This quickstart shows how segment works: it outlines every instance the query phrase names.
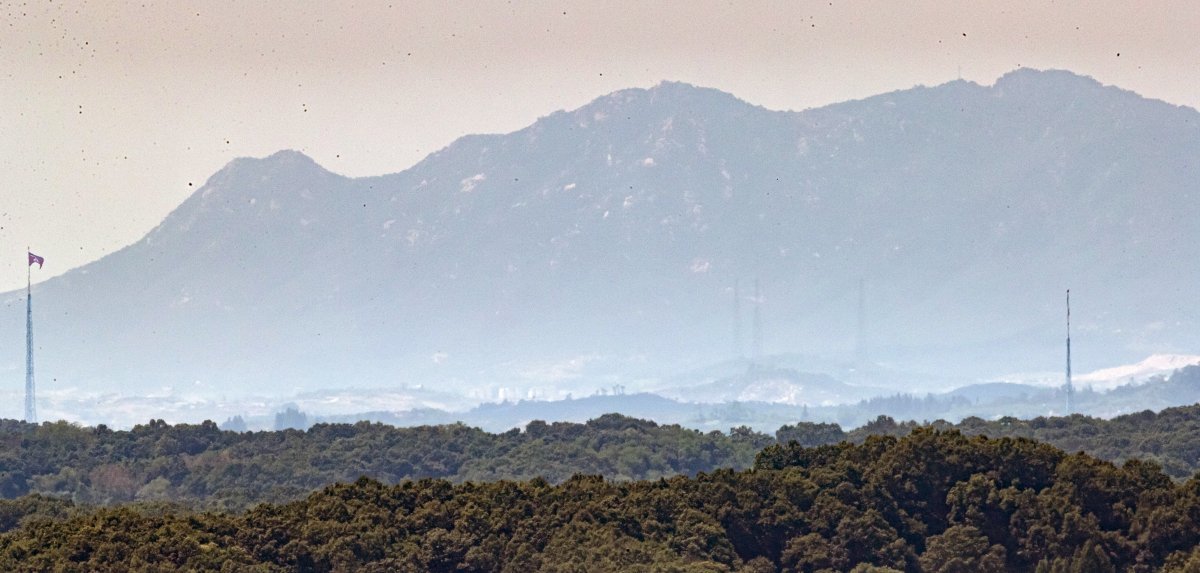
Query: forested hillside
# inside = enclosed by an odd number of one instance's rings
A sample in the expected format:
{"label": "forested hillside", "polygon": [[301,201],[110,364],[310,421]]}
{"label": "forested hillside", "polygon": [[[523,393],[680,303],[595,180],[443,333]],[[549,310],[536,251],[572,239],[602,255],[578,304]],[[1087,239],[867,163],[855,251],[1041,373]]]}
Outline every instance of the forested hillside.
{"label": "forested hillside", "polygon": [[[1023,437],[1045,442],[1067,451],[1082,451],[1102,459],[1118,462],[1131,459],[1140,459],[1158,463],[1171,478],[1184,479],[1200,470],[1200,405],[1164,409],[1157,413],[1148,410],[1107,420],[1081,415],[1066,417],[1040,417],[1028,420],[1006,417],[991,421],[973,417],[954,424],[941,421],[931,423],[932,428],[957,429],[968,435],[983,435],[991,437]],[[871,435],[903,436],[921,425],[914,422],[897,422],[889,417],[881,416],[872,422],[848,432],[835,424],[801,423],[785,425],[776,432],[776,439],[783,443],[793,440],[808,446],[831,444],[846,440],[861,442]]]}
{"label": "forested hillside", "polygon": [[0,420],[0,496],[11,498],[34,492],[92,504],[108,504],[135,501],[174,501],[197,507],[241,509],[262,501],[291,501],[334,482],[351,482],[363,476],[389,483],[419,478],[444,478],[453,482],[543,478],[556,484],[577,473],[599,474],[615,480],[654,479],[659,477],[750,466],[757,451],[774,441],[770,436],[740,429],[728,434],[692,430],[608,414],[584,424],[530,422],[523,431],[491,434],[459,424],[403,428],[374,424],[319,424],[307,430],[243,433],[223,431],[210,421],[199,425],[170,425],[156,420],[128,431],[77,427],[64,422],[36,425]]}
{"label": "forested hillside", "polygon": [[[904,436],[922,425],[883,416],[849,432],[834,424],[803,422],[781,426],[774,437],[741,427],[727,433],[698,431],[610,414],[584,424],[531,422],[523,429],[494,434],[460,424],[400,428],[379,424],[319,424],[308,430],[240,433],[220,430],[214,423],[172,426],[157,420],[126,431],[80,427],[61,422],[36,425],[0,420],[0,498],[14,498],[33,493],[62,498],[89,505],[145,501],[181,503],[197,509],[242,510],[260,502],[287,502],[336,482],[349,483],[363,476],[389,484],[420,478],[442,478],[451,482],[542,479],[557,485],[575,474],[595,474],[619,482],[751,467],[755,453],[768,445],[793,441],[808,447],[846,442],[861,443],[872,435]],[[1169,477],[1182,481],[1200,469],[1200,404],[1153,413],[1148,411],[1107,420],[1088,417],[983,420],[971,417],[956,425],[940,421],[928,424],[935,429],[957,429],[967,435],[1033,438],[1070,452],[1081,451],[1117,463],[1134,458],[1157,463]]]}
{"label": "forested hillside", "polygon": [[1200,480],[1174,483],[1153,464],[1133,461],[1120,466],[1025,439],[990,439],[922,428],[903,438],[876,435],[857,445],[848,443],[807,449],[796,444],[768,446],[749,471],[720,470],[695,476],[632,482],[609,482],[598,476],[576,476],[556,486],[542,480],[452,484],[444,480],[409,481],[391,486],[369,479],[332,486],[291,504],[263,504],[243,514],[197,513],[162,506],[79,509],[34,498],[0,504],[9,522],[22,511],[49,511],[51,515],[26,517],[23,526],[0,535],[0,569],[11,571],[110,571],[186,569],[278,571],[881,571],[1195,571],[1200,562]]}

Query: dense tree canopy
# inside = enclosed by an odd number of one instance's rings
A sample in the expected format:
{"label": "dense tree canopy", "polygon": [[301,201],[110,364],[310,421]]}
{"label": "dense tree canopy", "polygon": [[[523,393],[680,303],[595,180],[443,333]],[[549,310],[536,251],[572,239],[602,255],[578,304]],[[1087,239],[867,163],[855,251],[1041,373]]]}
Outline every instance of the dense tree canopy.
{"label": "dense tree canopy", "polygon": [[156,420],[127,431],[77,427],[63,422],[34,425],[0,420],[0,497],[12,498],[35,492],[89,504],[108,504],[135,501],[177,501],[208,508],[241,509],[262,501],[290,501],[335,482],[353,482],[363,475],[389,484],[409,479],[444,478],[453,482],[543,478],[555,484],[577,473],[597,474],[620,480],[648,479],[725,468],[749,468],[757,451],[774,440],[741,427],[728,434],[698,431],[608,414],[585,424],[530,422],[524,430],[490,434],[461,424],[402,428],[362,422],[355,424],[318,424],[307,430],[242,433],[221,430],[214,423],[172,425]]}
{"label": "dense tree canopy", "polygon": [[920,428],[905,437],[873,436],[861,442],[806,448],[796,443],[766,447],[747,471],[726,470],[632,482],[579,474],[555,486],[542,479],[482,483],[424,479],[389,485],[367,478],[326,488],[295,502],[261,505],[241,514],[198,512],[170,506],[140,504],[81,509],[33,497],[0,506],[0,517],[23,525],[0,535],[0,570],[65,570],[94,571],[186,569],[282,571],[890,571],[1191,571],[1200,560],[1200,481],[1173,482],[1153,463],[1133,461],[1118,465],[1025,439],[970,437],[959,432]]}
{"label": "dense tree canopy", "polygon": [[[955,424],[939,420],[925,425],[941,429],[957,429],[968,435],[985,435],[991,437],[1023,437],[1045,442],[1067,451],[1083,451],[1099,458],[1117,462],[1133,459],[1141,459],[1158,463],[1170,477],[1184,480],[1200,470],[1200,404],[1190,406],[1171,408],[1155,413],[1148,410],[1121,416],[1108,420],[1080,415],[1065,417],[1039,417],[1027,420],[1005,417],[990,421],[972,417]],[[783,426],[775,433],[780,444],[793,440],[803,445],[811,446],[831,444],[844,440],[860,443],[871,435],[902,436],[923,425],[913,422],[898,422],[887,416],[880,416],[873,421],[850,431],[845,431],[835,424],[803,422]]]}
{"label": "dense tree canopy", "polygon": [[[844,442],[862,443],[871,435],[904,436],[922,425],[883,417],[847,432],[835,424],[803,422],[782,426],[773,438],[744,427],[707,433],[610,414],[584,424],[531,422],[523,429],[493,434],[459,424],[402,428],[363,422],[355,424],[317,424],[306,431],[246,432],[221,431],[214,423],[170,425],[156,419],[127,431],[79,427],[63,422],[36,425],[0,420],[0,499],[39,493],[84,504],[114,504],[135,501],[180,502],[195,508],[241,510],[262,501],[289,502],[332,483],[347,483],[364,476],[389,484],[411,479],[443,478],[452,482],[541,479],[557,484],[576,474],[596,474],[617,481],[642,480],[712,471],[719,468],[746,469],[763,446],[793,442],[808,447]],[[1184,480],[1200,469],[1200,409],[1200,405],[1127,415],[1109,420],[1086,417],[984,420],[971,417],[957,424],[935,421],[929,427],[960,430],[963,434],[1037,439],[1067,451],[1082,451],[1113,462],[1135,459],[1156,462],[1171,479]]]}

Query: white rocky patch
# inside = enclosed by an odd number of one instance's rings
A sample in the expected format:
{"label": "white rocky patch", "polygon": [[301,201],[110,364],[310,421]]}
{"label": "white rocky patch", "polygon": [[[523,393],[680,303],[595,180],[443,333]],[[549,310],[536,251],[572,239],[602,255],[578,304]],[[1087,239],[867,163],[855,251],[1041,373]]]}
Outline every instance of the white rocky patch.
{"label": "white rocky patch", "polygon": [[473,176],[463,179],[460,183],[460,192],[465,193],[472,192],[478,184],[486,180],[486,175],[483,173],[479,173]]}
{"label": "white rocky patch", "polygon": [[1155,354],[1137,363],[1106,368],[1075,376],[1073,380],[1077,383],[1086,383],[1095,389],[1106,390],[1114,388],[1124,384],[1139,384],[1144,383],[1155,376],[1169,376],[1174,370],[1192,365],[1200,364],[1200,355],[1166,354]]}

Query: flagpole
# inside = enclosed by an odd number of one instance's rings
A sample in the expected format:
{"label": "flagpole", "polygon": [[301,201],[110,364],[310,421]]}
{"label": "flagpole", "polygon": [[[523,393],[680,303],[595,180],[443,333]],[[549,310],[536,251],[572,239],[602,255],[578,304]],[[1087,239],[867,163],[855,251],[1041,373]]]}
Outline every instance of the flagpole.
{"label": "flagpole", "polygon": [[34,378],[33,361],[33,336],[32,313],[31,284],[31,266],[29,246],[27,249],[27,365],[25,408],[25,422],[37,424],[36,411]]}

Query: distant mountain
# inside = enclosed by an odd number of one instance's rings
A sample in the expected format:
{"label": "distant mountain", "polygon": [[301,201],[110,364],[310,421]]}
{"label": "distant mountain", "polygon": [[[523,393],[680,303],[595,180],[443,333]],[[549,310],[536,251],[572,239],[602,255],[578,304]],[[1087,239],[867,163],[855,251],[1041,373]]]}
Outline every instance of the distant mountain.
{"label": "distant mountain", "polygon": [[[958,80],[800,112],[767,111],[719,91],[675,83],[613,93],[571,112],[556,112],[512,134],[466,136],[402,173],[354,180],[331,174],[297,151],[231,162],[139,242],[35,287],[37,366],[42,387],[145,391],[171,385],[227,393],[425,383],[446,391],[508,386],[521,395],[631,385],[734,355],[733,285],[740,280],[743,341],[751,341],[752,281],[761,281],[761,329],[765,353],[797,352],[846,360],[861,352],[894,369],[976,377],[1008,371],[1056,369],[1062,360],[1061,293],[1073,289],[1077,371],[1093,370],[1148,354],[1200,349],[1200,317],[1189,288],[1200,281],[1200,202],[1195,196],[1200,145],[1200,114],[1061,71],[1018,70],[987,87]],[[19,387],[23,363],[24,293],[2,294],[0,368]],[[866,280],[864,334],[857,331],[859,280]]]}
{"label": "distant mountain", "polygon": [[[1005,383],[976,384],[943,393],[876,395],[853,403],[813,404],[767,401],[712,392],[714,387],[724,390],[734,383],[725,380],[720,384],[701,386],[688,396],[668,396],[646,393],[619,395],[596,395],[577,399],[553,401],[533,400],[484,404],[466,411],[450,412],[433,408],[420,408],[403,411],[370,411],[329,415],[329,405],[308,401],[303,407],[320,409],[312,421],[349,422],[369,420],[400,426],[411,426],[460,422],[497,433],[525,426],[530,420],[580,422],[615,411],[706,431],[725,430],[744,425],[766,433],[798,421],[836,423],[847,429],[872,423],[881,416],[923,422],[942,420],[956,423],[970,417],[992,420],[1007,416],[1027,419],[1064,415],[1065,395],[1061,388]],[[1145,411],[1192,405],[1200,402],[1200,366],[1189,366],[1172,373],[1098,392],[1086,386],[1077,391],[1073,413],[1105,418]],[[789,373],[765,371],[760,380],[785,380]],[[738,380],[754,388],[754,375]],[[270,420],[261,416],[257,423],[261,426]]]}
{"label": "distant mountain", "polygon": [[1047,393],[1053,393],[1056,389],[1025,384],[1006,382],[990,382],[986,383],[973,384],[947,392],[948,396],[965,398],[974,403],[982,402],[992,404],[1002,401],[1026,401],[1029,397]]}
{"label": "distant mountain", "polygon": [[[591,396],[579,399],[552,401],[540,401],[526,400],[511,402],[483,404],[466,412],[442,415],[446,422],[461,421],[471,426],[499,432],[523,427],[533,420],[540,420],[552,422],[585,422],[613,412],[630,412],[632,417],[642,416],[646,419],[662,420],[663,424],[682,423],[690,427],[701,425],[697,415],[700,409],[693,405],[679,403],[653,394],[630,394],[622,395]],[[330,418],[334,421],[348,421],[358,419],[368,419],[401,425],[411,425],[425,416],[435,420],[431,411],[416,411],[412,412],[383,412],[365,416],[346,416]],[[712,429],[729,430],[718,427]],[[418,423],[430,423],[422,420]]]}
{"label": "distant mountain", "polygon": [[687,402],[712,403],[737,402],[762,402],[778,404],[819,406],[855,402],[865,398],[886,394],[887,389],[849,385],[824,374],[811,374],[785,368],[766,368],[753,366],[746,372],[705,383],[678,387],[657,391],[661,395]]}
{"label": "distant mountain", "polygon": [[1133,383],[1144,382],[1156,376],[1166,376],[1179,369],[1186,367],[1200,364],[1200,355],[1156,354],[1134,364],[1116,366],[1078,375],[1073,377],[1074,383],[1093,387],[1097,389],[1111,389],[1119,386]]}

